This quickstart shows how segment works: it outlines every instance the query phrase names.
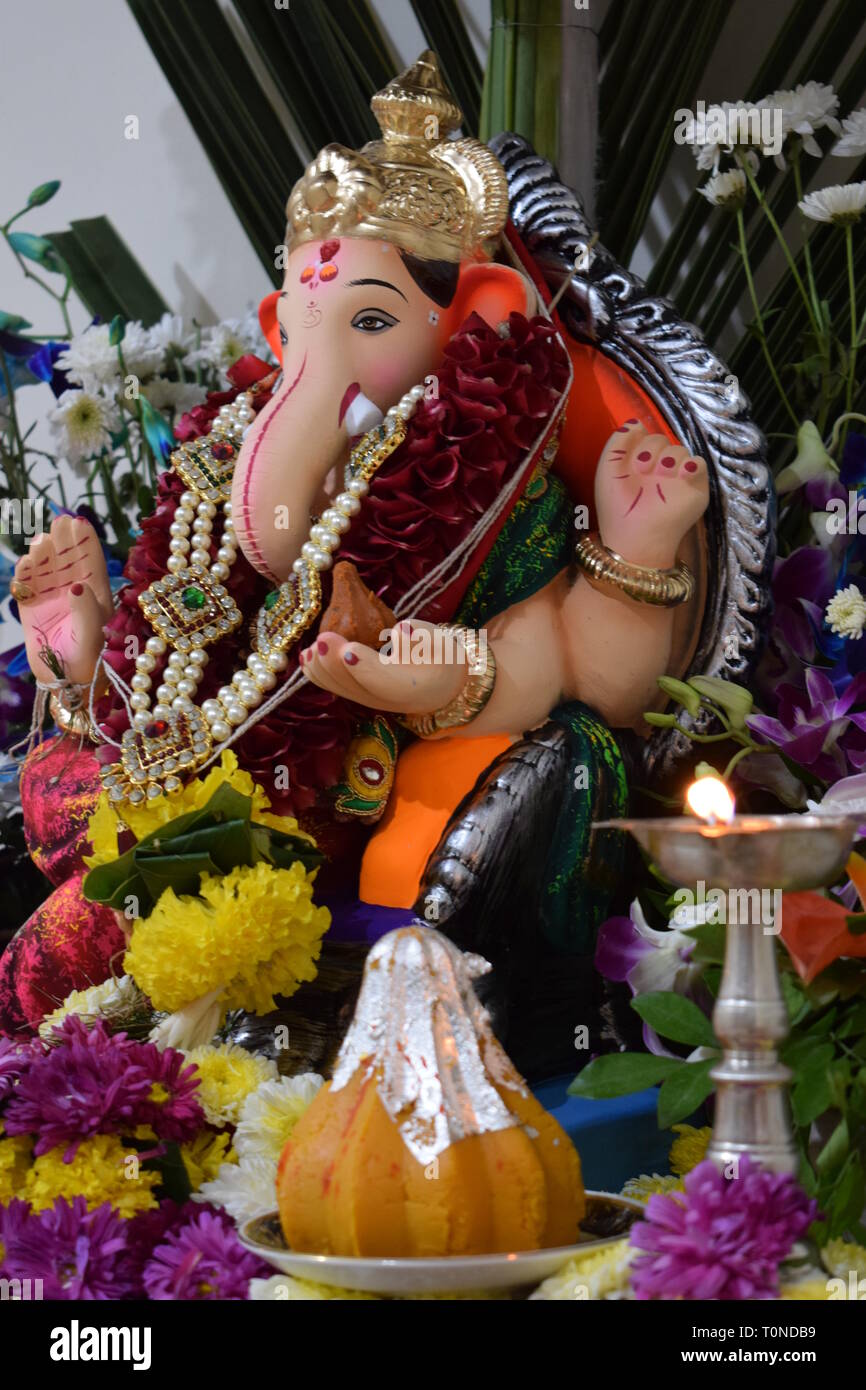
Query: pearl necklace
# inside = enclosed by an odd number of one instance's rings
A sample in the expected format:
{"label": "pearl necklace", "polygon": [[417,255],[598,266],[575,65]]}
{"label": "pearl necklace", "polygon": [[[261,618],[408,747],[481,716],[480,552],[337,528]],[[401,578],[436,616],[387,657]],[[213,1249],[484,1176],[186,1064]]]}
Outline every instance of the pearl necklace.
{"label": "pearl necklace", "polygon": [[[321,573],[331,567],[334,555],[359,510],[377,469],[405,438],[407,423],[426,393],[423,384],[413,387],[353,449],[345,470],[344,489],[313,525],[287,580],[268,595],[251,623],[252,650],[231,681],[198,708],[194,698],[209,658],[206,647],[240,627],[243,617],[224,585],[237,556],[237,537],[232,523],[231,480],[244,433],[254,418],[252,389],[221,409],[209,435],[178,448],[170,463],[186,483],[171,524],[167,575],[140,594],[138,602],[155,631],[137,657],[129,694],[130,728],[123,736],[120,760],[104,768],[100,776],[112,803],[138,803],[181,790],[183,776],[193,773],[228,741],[240,735],[288,662],[286,653],[321,612]],[[222,528],[215,562],[210,553],[215,519],[222,508]],[[152,674],[167,652],[167,657],[151,709]]]}

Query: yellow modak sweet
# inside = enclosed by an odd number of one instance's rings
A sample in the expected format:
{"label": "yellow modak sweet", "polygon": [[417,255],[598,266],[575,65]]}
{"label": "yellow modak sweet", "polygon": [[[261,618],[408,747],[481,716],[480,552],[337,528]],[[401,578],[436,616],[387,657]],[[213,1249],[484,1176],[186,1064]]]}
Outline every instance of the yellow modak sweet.
{"label": "yellow modak sweet", "polygon": [[339,1057],[333,1081],[322,1088],[297,1125],[280,1158],[276,1192],[285,1239],[293,1250],[342,1256],[415,1257],[501,1253],[573,1244],[585,1209],[579,1156],[561,1126],[534,1098],[493,1035],[470,982],[486,965],[477,957],[465,956],[438,932],[419,924],[382,937],[370,953],[356,1012]]}

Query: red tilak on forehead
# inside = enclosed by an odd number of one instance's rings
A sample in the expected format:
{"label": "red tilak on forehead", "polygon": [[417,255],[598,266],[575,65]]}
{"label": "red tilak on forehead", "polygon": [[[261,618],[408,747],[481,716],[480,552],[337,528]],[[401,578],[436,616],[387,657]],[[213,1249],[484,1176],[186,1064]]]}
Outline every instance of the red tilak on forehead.
{"label": "red tilak on forehead", "polygon": [[319,258],[321,262],[326,262],[332,260],[336,255],[340,247],[340,239],[332,239],[323,243],[320,248]]}

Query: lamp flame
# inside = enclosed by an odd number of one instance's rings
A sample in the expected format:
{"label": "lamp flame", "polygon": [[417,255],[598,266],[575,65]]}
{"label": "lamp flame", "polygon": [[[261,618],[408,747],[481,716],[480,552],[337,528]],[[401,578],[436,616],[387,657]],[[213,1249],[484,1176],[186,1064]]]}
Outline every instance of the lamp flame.
{"label": "lamp flame", "polygon": [[729,823],[735,818],[735,803],[725,783],[719,778],[708,776],[700,778],[689,787],[687,794],[688,805],[696,816],[710,824],[714,824],[718,822]]}

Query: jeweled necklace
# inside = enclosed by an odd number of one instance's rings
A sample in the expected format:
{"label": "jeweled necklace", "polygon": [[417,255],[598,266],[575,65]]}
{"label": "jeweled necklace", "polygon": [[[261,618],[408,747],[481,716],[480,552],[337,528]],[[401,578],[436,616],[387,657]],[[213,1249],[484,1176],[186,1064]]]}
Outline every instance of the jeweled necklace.
{"label": "jeweled necklace", "polygon": [[[185,484],[171,526],[167,574],[139,595],[138,602],[154,633],[136,659],[128,701],[132,725],[122,736],[120,759],[101,770],[102,784],[113,804],[137,804],[180,791],[184,781],[242,732],[288,662],[286,653],[319,616],[322,598],[321,572],[328,569],[380,466],[406,437],[406,424],[425,395],[424,385],[413,387],[353,449],[344,474],[344,489],[313,525],[287,580],[269,594],[251,622],[251,651],[245,663],[215,695],[198,706],[193,700],[209,658],[207,648],[240,627],[244,617],[225,587],[238,551],[230,499],[232,476],[245,429],[253,422],[253,396],[273,383],[267,378],[221,409],[209,434],[181,446],[171,456],[171,466]],[[219,511],[223,520],[215,562],[209,554],[214,526]],[[151,707],[152,672],[167,652],[167,660]]]}

